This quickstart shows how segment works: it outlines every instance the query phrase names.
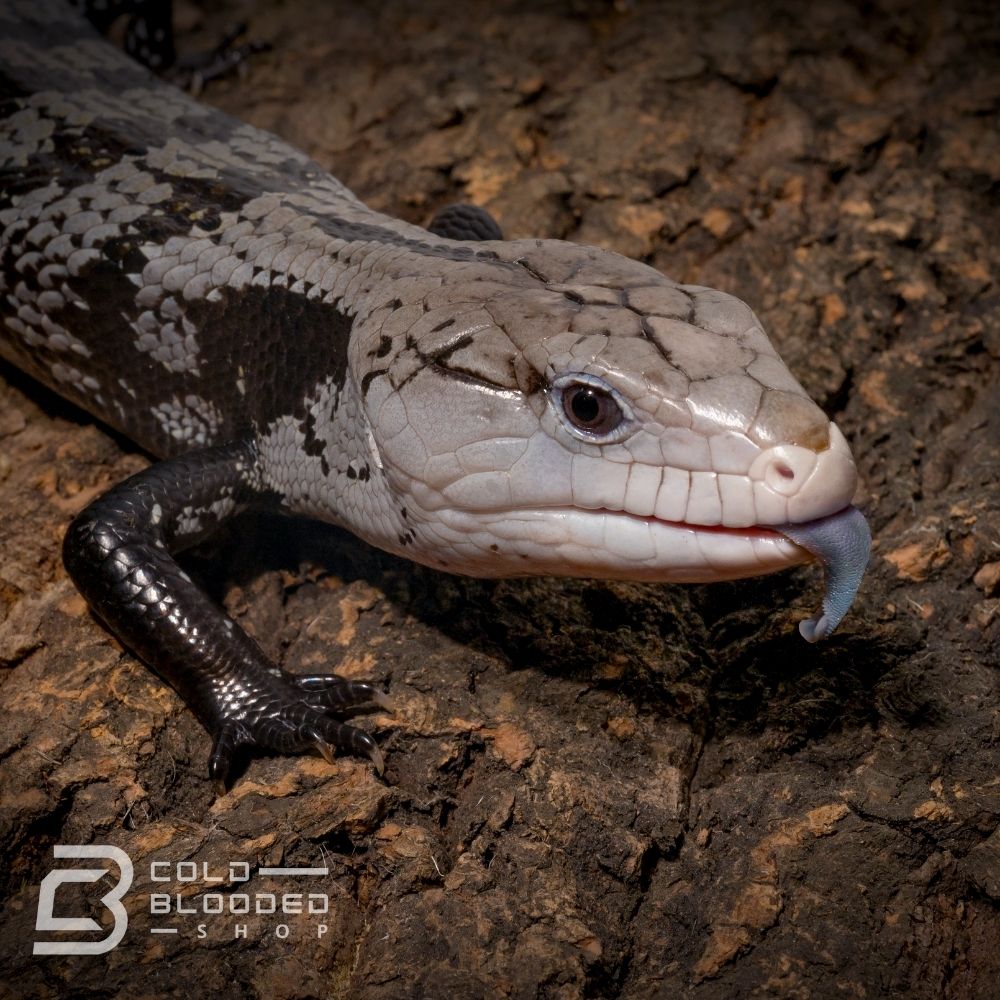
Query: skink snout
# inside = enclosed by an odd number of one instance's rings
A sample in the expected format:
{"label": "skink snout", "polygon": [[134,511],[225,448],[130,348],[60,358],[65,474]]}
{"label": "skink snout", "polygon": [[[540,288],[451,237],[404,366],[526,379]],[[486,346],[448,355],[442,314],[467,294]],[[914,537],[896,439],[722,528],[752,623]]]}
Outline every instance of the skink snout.
{"label": "skink snout", "polygon": [[828,424],[828,442],[816,449],[799,444],[781,443],[761,451],[750,466],[749,476],[753,483],[754,503],[760,524],[772,526],[823,563],[827,578],[827,591],[821,612],[800,624],[800,632],[811,643],[831,633],[847,612],[860,585],[870,555],[871,535],[863,514],[850,505],[857,486],[857,472],[848,444],[833,422]]}
{"label": "skink snout", "polygon": [[759,507],[766,511],[773,507],[776,521],[799,522],[810,521],[841,511],[851,503],[857,484],[857,471],[847,442],[835,424],[831,423],[829,429],[829,446],[819,451],[793,444],[780,444],[764,450],[756,457],[749,470]]}

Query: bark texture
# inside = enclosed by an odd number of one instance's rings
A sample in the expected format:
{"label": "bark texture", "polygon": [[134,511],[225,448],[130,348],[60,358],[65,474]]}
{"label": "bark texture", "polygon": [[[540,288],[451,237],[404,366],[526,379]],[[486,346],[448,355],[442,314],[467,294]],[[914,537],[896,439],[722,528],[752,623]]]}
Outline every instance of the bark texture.
{"label": "bark texture", "polygon": [[[456,199],[486,205],[511,237],[546,236],[596,243],[648,261],[676,278],[730,290],[754,306],[787,363],[853,441],[877,546],[855,609],[832,641],[810,648],[794,627],[819,599],[816,569],[738,584],[687,588],[549,581],[480,583],[427,572],[318,525],[246,520],[185,563],[289,671],[336,667],[347,676],[389,683],[399,714],[368,717],[389,759],[385,781],[357,759],[255,758],[227,796],[216,801],[204,770],[210,741],[181,702],[91,618],[59,565],[60,539],[73,513],[146,459],[10,369],[0,370],[0,895],[0,991],[13,997],[508,998],[993,998],[1000,975],[1000,800],[997,687],[1000,658],[1000,130],[1000,20],[992,4],[887,2],[527,3],[377,2],[330,5],[291,0],[279,6],[242,2],[206,17],[182,7],[181,48],[202,47],[238,16],[275,47],[243,79],[212,84],[204,98],[305,148],[374,207],[420,223]],[[58,842],[118,844],[136,864],[125,941],[104,957],[31,957],[38,890]],[[328,893],[329,914],[150,917],[149,891],[180,893],[197,910],[208,892]],[[280,866],[329,867],[325,878],[260,874]],[[67,916],[84,896],[67,885],[58,898]],[[249,862],[250,883],[229,880],[229,862]],[[151,882],[150,861],[169,860],[167,883]]]}

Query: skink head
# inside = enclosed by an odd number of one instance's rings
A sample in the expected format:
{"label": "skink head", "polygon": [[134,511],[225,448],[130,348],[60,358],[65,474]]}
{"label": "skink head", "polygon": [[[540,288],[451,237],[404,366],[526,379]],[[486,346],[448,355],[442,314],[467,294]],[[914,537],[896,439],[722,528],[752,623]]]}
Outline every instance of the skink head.
{"label": "skink head", "polygon": [[[503,260],[469,267],[463,287],[452,289],[451,322],[423,313],[388,378],[372,385],[368,405],[374,426],[385,427],[382,454],[396,487],[409,496],[439,547],[426,561],[486,575],[535,572],[672,580],[709,580],[755,575],[808,559],[808,554],[777,531],[788,522],[810,522],[847,508],[856,487],[856,470],[844,438],[783,365],[748,305],[713,289],[675,284],[644,265],[593,248],[534,241],[490,245]],[[448,302],[444,288],[434,302]]]}

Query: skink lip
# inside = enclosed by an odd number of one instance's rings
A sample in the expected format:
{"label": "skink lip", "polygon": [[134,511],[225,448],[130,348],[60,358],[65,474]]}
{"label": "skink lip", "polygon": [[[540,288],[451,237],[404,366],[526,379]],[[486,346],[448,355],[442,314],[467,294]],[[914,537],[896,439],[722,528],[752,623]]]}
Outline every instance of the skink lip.
{"label": "skink lip", "polygon": [[[538,515],[551,514],[555,515],[572,513],[586,515],[599,515],[619,517],[633,521],[678,530],[704,534],[715,534],[750,540],[779,541],[795,546],[802,554],[804,562],[818,559],[816,553],[788,536],[786,529],[798,529],[816,521],[792,522],[779,525],[728,526],[719,524],[710,525],[684,521],[673,521],[650,515],[640,515],[624,510],[605,507],[583,507],[572,505],[552,505],[526,508],[493,508],[479,509],[476,513],[491,515],[503,514],[530,513]],[[848,505],[827,517],[833,518],[844,514],[852,508]]]}
{"label": "skink lip", "polygon": [[[452,532],[466,532],[472,540],[463,572],[485,576],[549,575],[671,583],[705,583],[765,575],[811,561],[814,556],[770,526],[728,527],[677,522],[605,508],[563,504],[463,510],[452,508],[451,513],[429,512]],[[429,565],[440,565],[431,551]]]}
{"label": "skink lip", "polygon": [[[623,516],[634,520],[681,530],[687,530],[699,533],[712,533],[752,539],[779,539],[792,541],[780,530],[782,526],[771,526],[753,525],[742,527],[737,527],[722,525],[707,525],[684,521],[671,521],[651,515],[638,515],[628,511],[605,508],[574,508],[566,508],[587,513],[592,513]],[[810,558],[814,558],[810,552]]]}
{"label": "skink lip", "polygon": [[608,508],[584,508],[574,507],[570,509],[586,512],[624,516],[637,521],[666,526],[671,528],[702,533],[714,533],[744,538],[769,539],[781,539],[797,546],[812,560],[819,558],[815,552],[790,536],[789,532],[795,533],[798,529],[804,529],[813,524],[844,516],[853,508],[849,503],[839,510],[823,517],[812,521],[790,522],[779,525],[753,525],[742,527],[737,527],[722,525],[707,525],[684,521],[673,521],[659,518],[654,515],[638,515],[627,511]]}

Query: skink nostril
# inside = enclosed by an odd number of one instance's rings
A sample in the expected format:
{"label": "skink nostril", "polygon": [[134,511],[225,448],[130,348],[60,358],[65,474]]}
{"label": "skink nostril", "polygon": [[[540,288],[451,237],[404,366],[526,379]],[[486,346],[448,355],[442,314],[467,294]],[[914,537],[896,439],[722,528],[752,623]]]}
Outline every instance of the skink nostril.
{"label": "skink nostril", "polygon": [[794,445],[785,444],[776,446],[760,454],[752,465],[749,471],[751,479],[761,482],[780,497],[791,497],[801,490],[815,468],[817,457],[816,452]]}

